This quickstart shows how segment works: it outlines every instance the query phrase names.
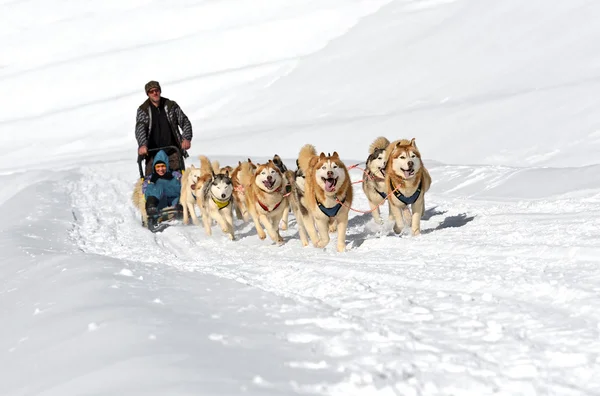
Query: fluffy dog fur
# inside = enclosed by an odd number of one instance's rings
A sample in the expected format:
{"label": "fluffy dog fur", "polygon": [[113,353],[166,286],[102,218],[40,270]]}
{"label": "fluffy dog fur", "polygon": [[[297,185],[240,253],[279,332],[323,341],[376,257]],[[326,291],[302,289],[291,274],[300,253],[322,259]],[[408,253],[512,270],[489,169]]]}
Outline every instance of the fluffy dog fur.
{"label": "fluffy dog fur", "polygon": [[195,211],[195,206],[197,201],[195,195],[196,185],[202,176],[202,172],[200,168],[196,168],[192,163],[184,172],[181,182],[180,202],[183,208],[183,224],[189,224],[190,216],[194,225],[199,225],[200,223]]}
{"label": "fluffy dog fur", "polygon": [[[431,183],[431,178],[422,161],[420,153],[413,138],[412,140],[399,140],[391,143],[386,150],[389,154],[386,169],[386,190],[389,195],[390,209],[395,221],[394,232],[400,234],[405,226],[410,227],[414,236],[420,234],[420,221],[424,212],[425,200],[425,193],[429,190]],[[408,209],[409,204],[412,210]],[[409,202],[404,202],[399,199]]]}
{"label": "fluffy dog fur", "polygon": [[142,220],[142,225],[147,228],[148,225],[148,218],[145,206],[145,199],[144,195],[142,191],[142,187],[144,179],[139,178],[134,187],[133,193],[131,198],[134,205],[141,212]]}
{"label": "fluffy dog fur", "polygon": [[[289,214],[291,207],[291,202],[288,198],[288,206],[287,210],[284,210],[280,226],[282,230],[287,230],[289,225]],[[278,168],[285,177],[287,172],[290,172],[286,166],[281,159],[279,155],[275,154],[273,158],[273,162]],[[286,178],[289,183],[289,179],[287,176]],[[287,184],[290,186],[292,184]],[[286,192],[291,192],[290,190]]]}
{"label": "fluffy dog fur", "polygon": [[256,168],[256,163],[255,165],[249,157],[248,161],[242,162],[240,161],[237,167],[232,171],[231,176],[234,190],[233,192],[234,206],[237,218],[247,223],[250,219],[250,215],[247,209],[245,194],[245,187],[251,183],[251,178]]}
{"label": "fluffy dog fur", "polygon": [[303,246],[308,246],[309,243],[303,219],[308,216],[308,210],[306,206],[305,191],[305,176],[301,169],[298,168],[295,172],[287,169],[284,174],[291,188],[290,194],[288,198],[290,208],[295,216],[300,239]]}
{"label": "fluffy dog fur", "polygon": [[369,148],[369,155],[366,162],[366,171],[363,177],[362,187],[370,206],[372,215],[376,223],[383,224],[384,222],[381,217],[379,208],[385,201],[387,194],[387,190],[385,180],[385,172],[387,161],[387,149],[390,144],[389,140],[384,137],[378,137],[372,143]]}
{"label": "fluffy dog fur", "polygon": [[232,200],[233,186],[232,181],[227,171],[223,174],[215,174],[210,162],[206,156],[200,156],[201,168],[201,175],[196,184],[196,196],[197,204],[200,208],[202,213],[202,218],[206,234],[212,236],[212,220],[215,220],[219,225],[224,233],[228,235],[231,240],[235,239],[233,221],[233,205]]}
{"label": "fluffy dog fur", "polygon": [[245,193],[245,200],[247,209],[254,222],[259,238],[264,240],[266,237],[264,227],[272,240],[279,244],[283,243],[283,239],[279,233],[279,222],[281,221],[284,211],[288,209],[288,202],[285,189],[287,183],[282,173],[271,159],[265,164],[258,164],[256,170],[250,174],[247,173],[248,169],[241,171],[239,175],[240,180],[245,180],[250,179],[250,184],[244,185]]}
{"label": "fluffy dog fur", "polygon": [[[307,216],[302,216],[302,220],[308,234],[314,246],[321,248],[327,246],[330,240],[329,234],[330,226],[337,224],[337,233],[338,237],[337,246],[338,253],[346,250],[345,240],[348,222],[349,207],[352,205],[353,191],[350,177],[346,167],[339,157],[338,153],[334,151],[333,155],[317,154],[314,146],[307,144],[300,151],[298,161],[299,167],[306,176],[305,185],[305,201],[308,212]],[[325,214],[328,209],[338,209],[336,213]]]}

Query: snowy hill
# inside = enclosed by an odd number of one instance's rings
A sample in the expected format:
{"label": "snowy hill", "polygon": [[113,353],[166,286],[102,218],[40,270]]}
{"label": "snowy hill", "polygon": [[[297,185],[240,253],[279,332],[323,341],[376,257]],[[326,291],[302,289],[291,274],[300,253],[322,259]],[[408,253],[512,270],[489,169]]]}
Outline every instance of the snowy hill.
{"label": "snowy hill", "polygon": [[[0,231],[0,395],[7,395],[357,395],[596,395],[600,390],[600,168],[600,120],[597,73],[600,5],[587,0],[516,2],[361,0],[263,0],[74,2],[33,0],[0,2],[0,88],[4,96],[1,126],[0,205],[4,216]],[[416,138],[433,178],[420,238],[394,236],[390,223],[376,225],[368,214],[352,213],[347,237],[349,252],[301,247],[294,221],[281,248],[258,239],[252,225],[237,223],[238,240],[230,242],[216,230],[212,238],[196,227],[173,227],[156,236],[142,229],[129,197],[137,175],[133,129],[135,108],[145,99],[143,85],[152,78],[161,82],[164,96],[176,100],[191,119],[195,132],[190,163],[201,153],[230,165],[249,156],[259,161],[279,153],[291,167],[302,144],[311,143],[324,152],[337,150],[348,165],[364,161],[370,142],[377,136]],[[355,185],[355,209],[369,208],[363,192]]]}

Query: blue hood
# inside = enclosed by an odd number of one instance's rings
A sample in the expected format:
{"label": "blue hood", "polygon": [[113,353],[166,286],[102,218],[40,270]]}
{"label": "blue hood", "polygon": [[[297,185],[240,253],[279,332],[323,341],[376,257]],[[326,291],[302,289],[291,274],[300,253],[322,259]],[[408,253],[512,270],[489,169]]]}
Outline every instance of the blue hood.
{"label": "blue hood", "polygon": [[155,156],[153,162],[153,171],[154,173],[154,168],[157,162],[161,162],[165,163],[167,171],[168,173],[170,170],[169,163],[169,159],[167,155],[164,150],[160,150]]}

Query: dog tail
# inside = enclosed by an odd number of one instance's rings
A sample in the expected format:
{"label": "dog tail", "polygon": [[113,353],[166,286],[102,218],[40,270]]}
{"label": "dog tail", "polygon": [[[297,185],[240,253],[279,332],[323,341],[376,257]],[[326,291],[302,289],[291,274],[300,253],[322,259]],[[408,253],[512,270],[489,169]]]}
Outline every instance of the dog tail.
{"label": "dog tail", "polygon": [[302,172],[306,173],[309,166],[309,163],[312,157],[317,156],[316,150],[314,146],[310,144],[305,144],[301,149],[299,153],[298,162],[298,166],[302,171]]}
{"label": "dog tail", "polygon": [[281,158],[278,154],[275,154],[273,158],[273,162],[278,168],[282,173],[285,173],[288,169],[284,163],[283,162]]}
{"label": "dog tail", "polygon": [[209,159],[206,156],[202,155],[200,157],[199,155],[200,165],[201,175],[204,176],[208,174],[212,174],[213,173],[213,169]]}
{"label": "dog tail", "polygon": [[237,173],[237,177],[239,181],[242,186],[249,186],[252,182],[252,177],[254,173],[254,167],[252,163],[249,158],[249,161],[242,162],[239,166],[239,172]]}
{"label": "dog tail", "polygon": [[218,160],[215,160],[211,162],[211,166],[213,171],[215,174],[219,174],[220,172],[220,164]]}
{"label": "dog tail", "polygon": [[141,201],[143,200],[142,187],[143,183],[143,179],[140,178],[136,183],[131,197],[133,203],[135,207],[139,209],[140,207]]}
{"label": "dog tail", "polygon": [[369,148],[369,154],[373,154],[376,150],[384,150],[389,146],[390,142],[386,137],[380,136],[375,139],[371,144]]}

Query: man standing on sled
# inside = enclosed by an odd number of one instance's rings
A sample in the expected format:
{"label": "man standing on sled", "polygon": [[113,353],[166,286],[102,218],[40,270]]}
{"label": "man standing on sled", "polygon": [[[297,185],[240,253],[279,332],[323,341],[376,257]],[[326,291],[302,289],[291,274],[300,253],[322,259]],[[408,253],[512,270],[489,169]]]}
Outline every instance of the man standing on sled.
{"label": "man standing on sled", "polygon": [[[153,160],[157,153],[154,149],[167,146],[174,146],[180,148],[183,159],[188,157],[187,150],[191,148],[192,132],[192,124],[177,103],[161,96],[161,87],[157,81],[150,81],[145,86],[145,91],[148,98],[137,110],[135,131],[135,135],[138,143],[138,155],[146,157],[145,175],[150,175],[153,171]],[[167,150],[169,166],[172,171],[181,171],[183,166],[179,162],[179,155],[175,149]]]}

